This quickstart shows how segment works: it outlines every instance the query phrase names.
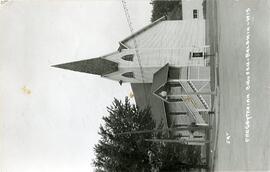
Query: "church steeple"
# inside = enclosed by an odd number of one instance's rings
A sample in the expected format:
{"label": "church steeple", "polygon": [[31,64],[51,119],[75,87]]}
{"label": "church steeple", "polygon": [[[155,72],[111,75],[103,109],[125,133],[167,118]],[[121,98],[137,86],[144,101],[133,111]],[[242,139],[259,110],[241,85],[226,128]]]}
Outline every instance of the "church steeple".
{"label": "church steeple", "polygon": [[104,75],[112,73],[118,71],[118,63],[102,58],[98,57],[100,58],[95,58],[91,59],[78,61],[67,63],[56,65],[52,66],[54,67],[71,70],[81,72],[99,75],[103,76]]}

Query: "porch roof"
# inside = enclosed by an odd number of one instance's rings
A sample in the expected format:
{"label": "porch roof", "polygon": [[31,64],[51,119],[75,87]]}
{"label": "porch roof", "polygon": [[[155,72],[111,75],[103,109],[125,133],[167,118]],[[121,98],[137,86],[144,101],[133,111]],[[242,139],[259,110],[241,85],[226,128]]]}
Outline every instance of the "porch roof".
{"label": "porch roof", "polygon": [[169,68],[169,64],[168,63],[164,66],[154,74],[153,79],[152,89],[152,93],[153,93],[161,87],[165,85],[167,83],[168,77]]}

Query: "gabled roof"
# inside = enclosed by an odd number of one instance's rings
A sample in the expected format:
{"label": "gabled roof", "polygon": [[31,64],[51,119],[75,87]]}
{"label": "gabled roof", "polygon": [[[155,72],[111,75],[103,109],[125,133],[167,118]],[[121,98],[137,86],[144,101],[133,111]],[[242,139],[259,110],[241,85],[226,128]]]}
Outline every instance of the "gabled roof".
{"label": "gabled roof", "polygon": [[167,83],[168,77],[169,65],[168,63],[164,66],[154,74],[153,79],[152,87],[151,89],[152,95],[156,97],[160,102],[159,104],[161,113],[162,113],[165,126],[163,127],[168,127],[168,121],[165,107],[165,103],[161,98],[156,95],[154,95],[157,90],[162,87]]}
{"label": "gabled roof", "polygon": [[126,44],[125,46],[125,43],[135,37],[151,28],[161,22],[167,19],[167,18],[168,17],[164,16],[160,18],[148,25],[147,25],[141,29],[129,36],[123,40],[119,42],[119,46],[120,45],[118,49],[120,52],[122,49],[129,48]]}
{"label": "gabled roof", "polygon": [[147,107],[148,106],[150,106],[151,110],[152,117],[156,123],[156,127],[159,127],[161,122],[164,124],[163,127],[167,128],[166,114],[165,109],[164,102],[153,94],[151,91],[152,84],[150,83],[131,83],[132,90],[135,98],[136,104],[139,108],[143,109]]}
{"label": "gabled roof", "polygon": [[160,87],[164,86],[167,82],[168,78],[169,65],[168,63],[159,70],[155,73],[154,72],[153,81],[152,88],[152,92],[154,92],[160,88]]}
{"label": "gabled roof", "polygon": [[156,125],[159,126],[162,121],[163,127],[168,128],[168,121],[165,107],[165,103],[162,99],[155,95],[154,96],[154,91],[155,91],[166,84],[167,82],[168,76],[169,64],[167,64],[159,70],[154,74],[153,83],[149,83],[145,84],[141,83],[131,83],[131,85],[135,99],[136,103],[140,108],[144,108],[148,106],[150,106],[153,119],[156,121]]}

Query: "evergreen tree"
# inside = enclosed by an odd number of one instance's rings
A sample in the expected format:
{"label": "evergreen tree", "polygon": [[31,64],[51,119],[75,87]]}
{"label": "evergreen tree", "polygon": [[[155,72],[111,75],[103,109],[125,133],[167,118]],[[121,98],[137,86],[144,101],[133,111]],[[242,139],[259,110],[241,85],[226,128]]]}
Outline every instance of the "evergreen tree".
{"label": "evergreen tree", "polygon": [[168,133],[163,133],[127,134],[118,134],[124,132],[133,131],[150,130],[157,126],[151,116],[151,113],[149,108],[142,110],[130,103],[127,97],[124,102],[115,99],[110,107],[107,108],[110,115],[103,117],[104,125],[100,126],[99,134],[101,138],[94,148],[96,156],[93,162],[97,172],[117,172],[158,171],[177,171],[183,169],[190,169],[194,167],[199,167],[198,165],[200,161],[200,147],[168,143],[168,144],[153,142],[148,142],[144,139],[149,139],[158,138],[160,139],[168,137]]}
{"label": "evergreen tree", "polygon": [[139,110],[135,105],[131,105],[127,97],[124,102],[115,99],[112,106],[108,107],[109,116],[103,117],[103,119],[105,122],[104,126],[101,126],[99,133],[101,137],[98,144],[94,148],[96,154],[96,158],[94,161],[94,165],[98,168],[113,172],[115,171],[119,172],[134,171],[140,171],[144,170],[149,171],[150,167],[148,155],[148,151],[152,149],[153,143],[144,141],[147,138],[151,138],[152,134],[120,135],[116,134],[120,133],[133,130],[140,130],[151,129],[155,127],[155,123],[151,117],[150,110],[149,108],[143,110]]}
{"label": "evergreen tree", "polygon": [[153,1],[152,5],[153,5],[151,21],[153,22],[160,18],[164,16],[168,16],[168,14],[173,12],[178,9],[180,10],[179,15],[179,16],[170,17],[173,19],[182,19],[182,9],[180,3],[182,1],[178,0],[180,1]]}

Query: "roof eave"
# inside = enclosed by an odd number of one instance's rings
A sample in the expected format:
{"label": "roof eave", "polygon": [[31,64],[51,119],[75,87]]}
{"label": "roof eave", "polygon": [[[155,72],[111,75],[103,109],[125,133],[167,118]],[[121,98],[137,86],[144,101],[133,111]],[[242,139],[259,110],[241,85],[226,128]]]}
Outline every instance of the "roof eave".
{"label": "roof eave", "polygon": [[146,26],[134,33],[118,43],[120,43],[119,52],[120,51],[123,49],[120,49],[121,45],[128,48],[128,46],[124,44],[126,43],[126,42],[142,33],[147,30],[151,28],[161,22],[167,19],[167,18],[168,17],[164,16],[160,18],[150,24]]}

